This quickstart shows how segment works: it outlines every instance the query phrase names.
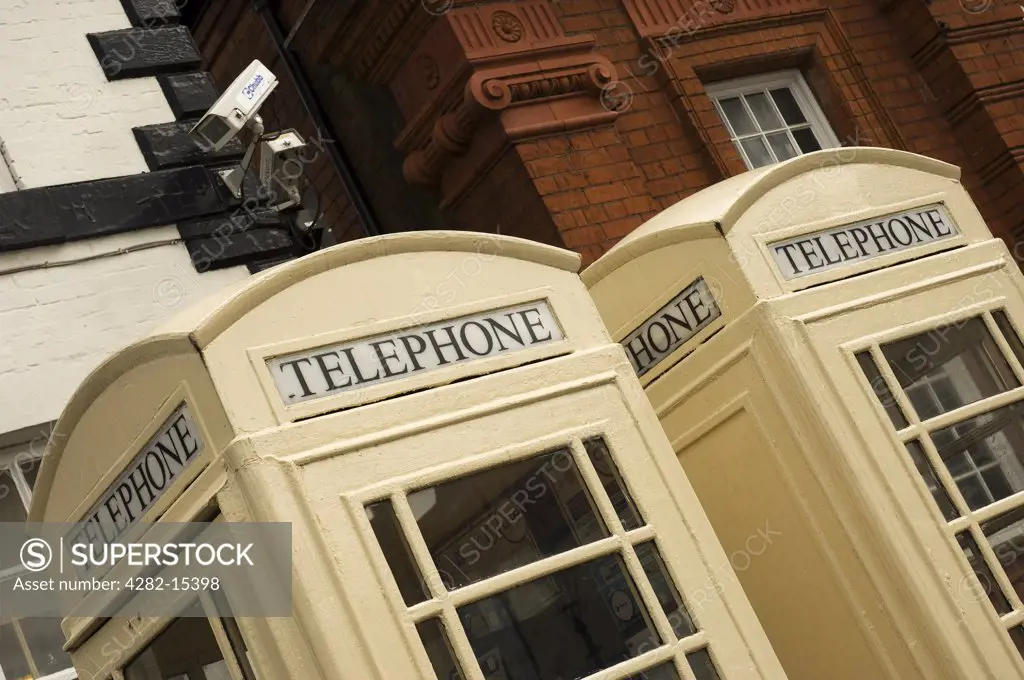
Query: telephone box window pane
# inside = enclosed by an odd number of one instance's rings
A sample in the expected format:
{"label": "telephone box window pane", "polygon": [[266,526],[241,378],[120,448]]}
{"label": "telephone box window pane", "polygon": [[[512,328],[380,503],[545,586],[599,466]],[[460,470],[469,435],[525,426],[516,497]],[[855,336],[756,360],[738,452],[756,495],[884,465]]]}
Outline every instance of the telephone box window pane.
{"label": "telephone box window pane", "polygon": [[1010,637],[1021,656],[1024,657],[1024,626],[1019,625],[1009,629]]}
{"label": "telephone box window pane", "polygon": [[30,618],[18,620],[18,623],[32,658],[41,676],[49,675],[69,668],[73,665],[70,658],[63,650],[65,637],[61,628],[59,618]]}
{"label": "telephone box window pane", "polygon": [[1024,489],[1024,431],[1020,417],[1024,411],[1024,402],[1019,402],[980,415],[934,432],[932,436],[940,457],[948,467],[969,507],[976,510]]}
{"label": "telephone box window pane", "polygon": [[409,494],[409,501],[417,517],[418,524],[446,588],[458,588],[600,539],[609,535],[595,508],[570,451],[566,448],[473,474]]}
{"label": "telephone box window pane", "polygon": [[[988,597],[993,606],[1000,615],[1011,612],[1011,608],[1004,594],[970,533],[965,531],[957,534],[956,538],[975,574],[982,589]],[[969,597],[970,593],[964,593],[964,597]]]}
{"label": "telephone box window pane", "polygon": [[691,653],[687,655],[687,659],[696,679],[697,680],[721,680],[709,651],[705,648]]}
{"label": "telephone box window pane", "polygon": [[982,319],[973,318],[966,321],[960,321],[902,340],[883,345],[882,350],[900,384],[907,392],[908,397],[923,420],[1020,386]]}
{"label": "telephone box window pane", "polygon": [[366,513],[406,605],[410,606],[424,601],[429,598],[426,589],[415,563],[394,509],[390,500],[385,500],[367,506]]}
{"label": "telephone box window pane", "polygon": [[0,668],[5,678],[32,678],[32,674],[13,624],[8,623],[0,626]]}
{"label": "telephone box window pane", "polygon": [[535,580],[461,608],[458,612],[477,659],[490,654],[498,657],[507,677],[519,680],[549,680],[553,678],[581,678],[659,647],[662,643],[653,626],[621,557],[615,553]]}
{"label": "telephone box window pane", "polygon": [[592,463],[597,471],[603,486],[609,497],[619,519],[626,531],[641,527],[644,523],[628,489],[603,439],[598,436],[585,441],[584,446]]}
{"label": "telephone box window pane", "polygon": [[908,426],[908,422],[888,386],[870,352],[863,351],[856,354],[856,359],[867,378],[873,392],[882,405],[895,428],[899,430]]}
{"label": "telephone box window pane", "polygon": [[629,676],[623,680],[679,680],[679,676],[673,664],[670,662],[648,669],[636,675]]}
{"label": "telephone box window pane", "polygon": [[1000,563],[1011,585],[1020,597],[1024,597],[1024,508],[1018,508],[1001,516],[981,524],[981,528],[991,546],[996,558]]}
{"label": "telephone box window pane", "polygon": [[186,677],[190,680],[222,680],[230,677],[227,673],[226,665],[209,622],[206,618],[197,618],[203,616],[201,607],[197,601],[190,608],[189,617],[176,619],[124,669],[125,680],[169,680],[180,677]]}
{"label": "telephone box window pane", "polygon": [[993,317],[1019,362],[1024,366],[1024,346],[1019,335],[1014,328],[1012,323],[1004,311],[1000,310],[993,312]]}
{"label": "telephone box window pane", "polygon": [[906,443],[907,449],[919,473],[924,481],[943,516],[948,521],[957,518],[959,514],[937,476],[920,442],[915,440]]}
{"label": "telephone box window pane", "polygon": [[661,555],[653,541],[635,546],[635,551],[676,636],[681,639],[696,633],[696,628],[669,574]]}
{"label": "telephone box window pane", "polygon": [[462,680],[463,676],[455,657],[447,635],[440,620],[435,618],[423,621],[416,626],[418,632],[438,680]]}

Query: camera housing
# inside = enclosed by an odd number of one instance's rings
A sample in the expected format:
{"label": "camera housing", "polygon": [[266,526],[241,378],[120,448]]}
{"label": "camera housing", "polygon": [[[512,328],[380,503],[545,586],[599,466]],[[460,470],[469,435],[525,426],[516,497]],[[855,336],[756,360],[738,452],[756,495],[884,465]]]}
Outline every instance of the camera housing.
{"label": "camera housing", "polygon": [[203,147],[216,151],[222,148],[239,134],[257,115],[260,108],[278,85],[278,78],[260,60],[254,60],[231,84],[191,130],[190,135]]}

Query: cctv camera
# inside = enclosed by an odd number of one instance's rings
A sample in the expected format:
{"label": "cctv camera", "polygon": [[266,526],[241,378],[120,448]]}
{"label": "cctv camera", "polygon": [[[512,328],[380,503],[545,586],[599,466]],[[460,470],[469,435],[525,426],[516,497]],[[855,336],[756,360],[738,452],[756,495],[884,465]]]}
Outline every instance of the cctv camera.
{"label": "cctv camera", "polygon": [[259,109],[279,83],[277,77],[258,60],[254,60],[232,83],[190,132],[191,136],[202,145],[215,151],[221,149],[256,117]]}

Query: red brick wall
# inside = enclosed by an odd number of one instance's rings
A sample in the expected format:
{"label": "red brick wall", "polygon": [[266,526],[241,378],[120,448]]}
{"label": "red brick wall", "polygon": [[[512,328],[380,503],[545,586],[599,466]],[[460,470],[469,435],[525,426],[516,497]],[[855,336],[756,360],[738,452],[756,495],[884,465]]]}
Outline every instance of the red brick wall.
{"label": "red brick wall", "polygon": [[[745,33],[722,29],[714,12],[689,24],[691,36],[673,47],[668,61],[653,60],[627,8],[631,0],[551,0],[550,5],[567,35],[594,35],[596,51],[614,61],[620,81],[605,95],[622,107],[614,124],[588,130],[511,142],[499,161],[479,170],[482,179],[451,206],[423,221],[429,224],[491,231],[499,222],[503,233],[516,233],[576,249],[588,264],[643,221],[694,192],[745,169],[704,89],[712,81],[786,68],[800,68],[842,144],[899,148],[962,166],[964,183],[994,231],[1009,241],[1024,228],[1019,196],[1024,195],[1024,86],[1024,22],[1019,14],[984,0],[827,0],[824,13],[812,0],[760,3],[738,0],[736,12],[763,12]],[[267,36],[237,0],[224,0],[197,36],[219,80],[229,77],[255,56],[277,63]],[[318,20],[310,29],[308,54],[319,54],[324,68],[346,69],[345,63],[327,66],[345,21],[325,29]],[[277,96],[268,114],[303,129],[296,98]],[[317,180],[331,197],[334,221],[350,225],[344,198],[322,168]],[[401,185],[397,169],[384,174],[370,167],[365,171],[375,184]],[[374,110],[353,111],[335,107],[333,116],[375,116]],[[293,18],[302,2],[285,0],[280,15]],[[374,140],[382,156],[396,152],[383,137]],[[416,45],[398,45],[385,53],[412,55]],[[493,4],[458,0],[456,7]],[[366,44],[371,45],[371,29],[363,28]],[[222,35],[232,25],[238,25],[233,37]],[[790,14],[782,23],[769,13]],[[381,27],[398,35],[403,28]],[[942,24],[952,31],[943,39]],[[434,39],[423,33],[416,40]]]}
{"label": "red brick wall", "polygon": [[[894,146],[969,168],[969,153],[957,140],[936,99],[905,52],[900,32],[872,1],[848,0],[827,3],[851,50],[834,57],[800,56],[798,51],[832,38],[814,34],[812,27],[795,26],[701,40],[689,51],[685,44],[675,49],[695,68],[693,83],[681,78],[695,117],[707,122],[703,130],[694,128],[672,90],[673,63],[662,66],[647,55],[620,0],[564,0],[553,4],[566,31],[596,34],[601,51],[615,61],[621,85],[609,93],[628,104],[612,129],[521,144],[519,150],[568,246],[579,250],[589,262],[611,247],[619,238],[653,214],[720,179],[746,170],[700,83],[799,65],[843,145]],[[993,208],[994,192],[968,169],[963,182],[997,228],[1005,233],[1010,228]],[[869,90],[859,85],[854,63],[870,82]],[[1008,104],[1007,113],[1023,105]],[[721,155],[720,165],[713,160],[713,153]]]}

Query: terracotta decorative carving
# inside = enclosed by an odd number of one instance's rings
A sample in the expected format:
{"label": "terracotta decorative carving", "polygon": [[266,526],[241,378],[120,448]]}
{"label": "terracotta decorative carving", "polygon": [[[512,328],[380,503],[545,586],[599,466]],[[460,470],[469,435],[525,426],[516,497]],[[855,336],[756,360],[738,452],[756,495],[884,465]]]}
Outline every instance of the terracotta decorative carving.
{"label": "terracotta decorative carving", "polygon": [[736,6],[736,0],[709,0],[712,7],[717,11],[724,14],[732,12]]}
{"label": "terracotta decorative carving", "polygon": [[417,59],[417,68],[419,69],[425,85],[428,90],[432,90],[436,88],[440,81],[440,73],[438,65],[435,59],[428,55],[420,55]]}
{"label": "terracotta decorative carving", "polygon": [[494,13],[492,17],[492,27],[500,39],[511,43],[520,41],[524,35],[525,29],[523,24],[518,17],[511,13],[503,10],[499,10]]}
{"label": "terracotta decorative carving", "polygon": [[[437,120],[426,143],[407,157],[404,166],[404,173],[408,181],[422,184],[436,184],[440,179],[445,167],[451,159],[467,151],[475,129],[485,114],[541,101],[581,95],[600,100],[602,89],[615,80],[615,69],[611,62],[601,55],[591,54],[586,57],[587,62],[556,71],[527,73],[521,75],[501,73],[500,69],[477,72],[466,85],[462,102],[453,110]],[[528,134],[537,135],[564,129],[571,126],[571,120],[552,118],[546,130],[544,123],[530,127]],[[580,128],[597,123],[596,117],[609,123],[618,113],[602,108],[599,114],[579,117],[575,122]]]}

